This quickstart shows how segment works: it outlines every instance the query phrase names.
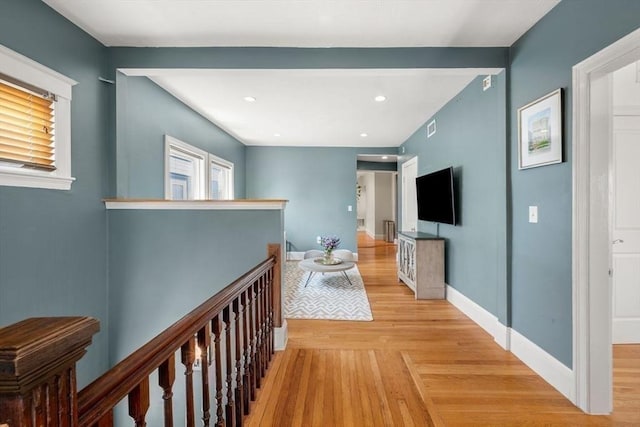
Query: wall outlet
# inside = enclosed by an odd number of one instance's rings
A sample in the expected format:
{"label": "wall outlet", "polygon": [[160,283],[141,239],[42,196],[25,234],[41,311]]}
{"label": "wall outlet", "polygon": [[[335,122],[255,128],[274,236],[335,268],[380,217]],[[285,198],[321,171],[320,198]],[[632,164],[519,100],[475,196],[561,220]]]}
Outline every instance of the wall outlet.
{"label": "wall outlet", "polygon": [[317,244],[321,244],[321,236],[317,236]]}
{"label": "wall outlet", "polygon": [[532,223],[538,223],[538,207],[536,206],[529,206],[529,222]]}
{"label": "wall outlet", "polygon": [[352,205],[348,205],[348,209],[347,207],[348,212],[352,212],[353,208],[352,209]]}
{"label": "wall outlet", "polygon": [[490,74],[483,79],[482,84],[483,91],[485,91],[491,87],[492,83],[492,77]]}

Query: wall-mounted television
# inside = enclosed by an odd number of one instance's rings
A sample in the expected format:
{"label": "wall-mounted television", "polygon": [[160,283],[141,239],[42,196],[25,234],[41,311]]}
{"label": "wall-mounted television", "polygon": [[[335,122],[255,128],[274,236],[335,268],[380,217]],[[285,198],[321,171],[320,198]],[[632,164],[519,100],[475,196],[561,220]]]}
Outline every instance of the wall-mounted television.
{"label": "wall-mounted television", "polygon": [[455,198],[453,174],[453,167],[444,169],[421,176],[416,179],[417,207],[418,215],[418,219],[428,221],[455,225],[457,221],[455,205]]}

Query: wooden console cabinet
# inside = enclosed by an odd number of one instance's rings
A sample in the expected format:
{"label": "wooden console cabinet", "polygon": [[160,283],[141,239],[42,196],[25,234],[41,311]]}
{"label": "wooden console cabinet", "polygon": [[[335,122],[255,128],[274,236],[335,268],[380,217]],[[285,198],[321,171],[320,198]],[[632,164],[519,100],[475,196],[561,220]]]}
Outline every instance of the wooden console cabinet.
{"label": "wooden console cabinet", "polygon": [[444,239],[423,232],[398,232],[398,278],[414,291],[416,299],[445,299],[444,267]]}

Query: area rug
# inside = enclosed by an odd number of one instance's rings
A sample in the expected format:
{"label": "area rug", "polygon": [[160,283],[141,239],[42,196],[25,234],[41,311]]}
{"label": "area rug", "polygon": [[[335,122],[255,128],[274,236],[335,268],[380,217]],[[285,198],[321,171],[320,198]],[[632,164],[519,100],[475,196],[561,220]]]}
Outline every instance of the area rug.
{"label": "area rug", "polygon": [[342,272],[326,273],[316,273],[305,288],[305,283],[309,273],[301,270],[296,261],[287,261],[285,267],[285,317],[299,319],[324,319],[341,320],[372,321],[373,319],[369,303],[361,276],[356,266],[352,269],[346,271],[351,284],[347,281]]}

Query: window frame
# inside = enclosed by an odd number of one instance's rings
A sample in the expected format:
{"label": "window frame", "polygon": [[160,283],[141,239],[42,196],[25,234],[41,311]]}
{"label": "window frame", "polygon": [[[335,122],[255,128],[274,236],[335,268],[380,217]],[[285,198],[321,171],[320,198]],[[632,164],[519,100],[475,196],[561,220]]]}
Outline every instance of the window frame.
{"label": "window frame", "polygon": [[234,165],[233,163],[214,155],[210,153],[209,154],[207,165],[208,175],[207,180],[207,184],[208,198],[213,200],[211,197],[211,175],[210,177],[211,170],[211,166],[214,165],[221,167],[228,170],[228,197],[221,199],[214,199],[217,200],[234,200]]}
{"label": "window frame", "polygon": [[199,183],[194,187],[194,198],[185,200],[211,200],[211,193],[210,189],[211,181],[210,172],[212,163],[229,169],[229,200],[234,199],[234,164],[231,162],[207,152],[194,146],[169,135],[165,135],[164,195],[166,200],[172,200],[171,174],[170,161],[173,150],[200,163],[197,171]]}
{"label": "window frame", "polygon": [[7,186],[65,190],[69,190],[75,178],[71,176],[71,110],[72,88],[77,82],[0,44],[0,73],[4,74],[27,84],[43,89],[56,95],[57,99],[55,103],[55,117],[56,123],[54,143],[55,155],[55,170],[49,171],[0,165],[0,186]]}

